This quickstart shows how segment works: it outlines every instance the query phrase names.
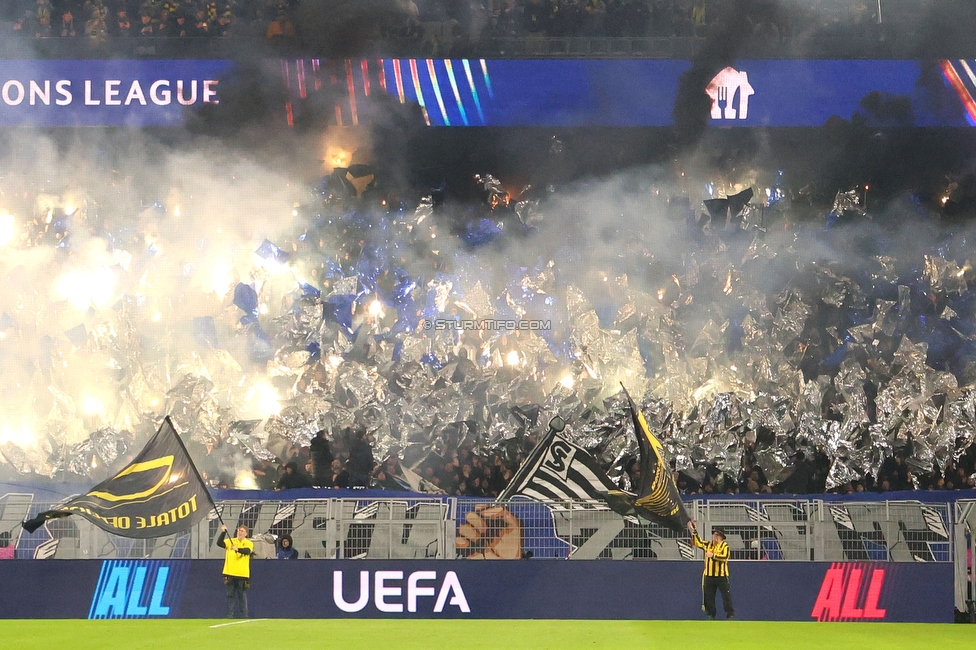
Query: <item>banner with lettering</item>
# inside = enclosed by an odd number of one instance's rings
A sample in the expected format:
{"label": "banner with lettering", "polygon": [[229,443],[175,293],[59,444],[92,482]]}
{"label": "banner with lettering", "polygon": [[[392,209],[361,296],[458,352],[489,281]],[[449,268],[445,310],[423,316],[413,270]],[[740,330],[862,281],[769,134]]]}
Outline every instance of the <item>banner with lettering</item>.
{"label": "banner with lettering", "polygon": [[217,103],[220,78],[234,67],[233,61],[213,60],[0,60],[0,126],[131,126],[135,127],[180,125],[185,122],[187,109]]}
{"label": "banner with lettering", "polygon": [[204,518],[213,506],[210,496],[171,420],[167,417],[158,431],[134,460],[111,478],[97,485],[85,494],[70,500],[56,509],[44,512],[23,523],[23,528],[31,533],[49,520],[79,514],[103,530],[120,536],[136,538],[155,538],[185,531]]}

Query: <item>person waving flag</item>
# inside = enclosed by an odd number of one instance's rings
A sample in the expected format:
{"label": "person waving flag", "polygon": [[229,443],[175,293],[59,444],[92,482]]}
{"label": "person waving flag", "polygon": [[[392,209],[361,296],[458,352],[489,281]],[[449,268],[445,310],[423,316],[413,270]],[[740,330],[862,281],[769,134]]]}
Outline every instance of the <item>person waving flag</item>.
{"label": "person waving flag", "polygon": [[691,522],[690,526],[693,532],[693,544],[705,551],[705,560],[702,581],[703,607],[708,619],[716,619],[716,589],[722,593],[723,608],[727,619],[734,619],[734,609],[730,592],[729,569],[728,563],[730,554],[729,547],[725,540],[725,533],[719,528],[713,529],[711,541],[705,542],[698,534],[695,524]]}

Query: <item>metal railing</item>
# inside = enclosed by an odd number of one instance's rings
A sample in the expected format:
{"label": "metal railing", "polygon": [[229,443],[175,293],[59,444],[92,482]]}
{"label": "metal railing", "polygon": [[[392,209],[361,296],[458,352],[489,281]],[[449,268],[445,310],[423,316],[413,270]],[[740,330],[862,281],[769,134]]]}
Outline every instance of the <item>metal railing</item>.
{"label": "metal railing", "polygon": [[973,551],[976,544],[976,500],[957,500],[954,505],[954,561],[954,597],[956,611],[964,613],[969,622],[976,623],[976,588],[973,583],[974,574],[973,565]]}
{"label": "metal railing", "polygon": [[[256,545],[255,558],[275,557],[275,542],[287,533],[302,558],[361,559],[447,559],[471,557],[510,559],[525,557],[556,559],[689,560],[701,558],[686,534],[659,524],[624,517],[600,504],[572,502],[540,502],[518,499],[503,504],[471,499],[410,497],[382,499],[306,499],[291,501],[224,501],[217,505],[228,528],[246,524]],[[687,503],[703,537],[719,526],[724,530],[733,561],[816,561],[953,562],[956,545],[971,544],[971,529],[960,538],[960,523],[974,517],[973,507],[961,514],[946,504],[927,504],[912,501],[830,502],[819,500],[711,500]],[[32,535],[25,534],[15,523],[57,504],[31,501],[30,495],[7,495],[0,499],[0,528],[13,531],[17,557],[45,559],[148,558],[221,558],[223,551],[214,544],[220,530],[216,516],[201,522],[188,532],[157,539],[137,540],[110,535],[78,516],[52,520]]]}
{"label": "metal railing", "polygon": [[759,500],[751,501],[729,500],[695,501],[695,518],[699,523],[699,529],[705,531],[717,527],[723,530],[730,548],[731,560],[767,560],[806,561],[817,559],[815,551],[816,546],[811,513],[815,503],[804,500]]}

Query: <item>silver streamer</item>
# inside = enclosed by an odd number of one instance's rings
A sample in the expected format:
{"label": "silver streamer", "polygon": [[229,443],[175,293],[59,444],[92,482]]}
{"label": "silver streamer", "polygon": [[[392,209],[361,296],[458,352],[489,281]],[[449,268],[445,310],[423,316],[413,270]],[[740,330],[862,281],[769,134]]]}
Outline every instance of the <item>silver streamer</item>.
{"label": "silver streamer", "polygon": [[[421,458],[465,446],[511,460],[557,415],[568,423],[564,435],[589,450],[617,478],[637,447],[620,383],[627,385],[678,470],[699,481],[716,471],[737,480],[743,457],[752,454],[772,485],[788,477],[796,450],[828,457],[827,488],[878,474],[886,457],[901,453],[914,473],[925,473],[959,459],[976,436],[976,365],[956,366],[957,359],[933,361],[939,339],[917,333],[937,330],[961,346],[976,344],[959,298],[969,295],[969,261],[928,250],[912,278],[892,255],[867,256],[859,268],[812,258],[803,228],[790,222],[786,200],[744,207],[740,232],[695,232],[701,238],[669,259],[635,232],[609,247],[557,233],[551,205],[529,188],[513,199],[498,178],[486,173],[474,179],[485,203],[465,234],[483,226],[500,238],[518,227],[559,240],[550,252],[540,245],[538,260],[508,267],[458,242],[457,232],[445,227],[431,196],[414,209],[364,214],[343,212],[333,198],[315,204],[314,216],[296,233],[262,245],[251,268],[236,270],[225,293],[196,293],[195,260],[178,267],[191,281],[164,307],[139,283],[159,261],[145,243],[170,225],[167,211],[149,207],[139,214],[140,233],[113,232],[104,280],[126,287],[111,305],[71,312],[33,287],[12,297],[0,321],[7,342],[47,332],[43,357],[17,360],[33,370],[29,381],[4,387],[43,414],[44,423],[29,441],[15,430],[0,430],[0,458],[16,472],[93,477],[133,452],[151,422],[168,413],[187,438],[211,451],[270,462],[309,442],[316,432],[363,428],[372,435],[375,458],[399,453]],[[65,246],[65,237],[46,223],[46,209],[29,220],[24,246]],[[859,192],[838,192],[833,216],[865,215]],[[82,383],[64,369],[79,365],[107,370]],[[522,329],[483,322],[545,321],[549,329]],[[72,226],[89,237],[90,215],[82,208]],[[183,300],[197,311],[167,320]],[[773,286],[783,267],[791,280]],[[597,248],[604,258],[581,265]],[[26,285],[10,269],[11,286]],[[99,388],[97,402],[82,389]]]}

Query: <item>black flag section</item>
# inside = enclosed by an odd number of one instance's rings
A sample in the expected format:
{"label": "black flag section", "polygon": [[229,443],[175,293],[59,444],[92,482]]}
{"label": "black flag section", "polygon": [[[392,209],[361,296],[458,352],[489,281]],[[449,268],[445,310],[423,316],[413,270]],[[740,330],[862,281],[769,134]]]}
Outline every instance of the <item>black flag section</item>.
{"label": "black flag section", "polygon": [[620,490],[607,493],[607,501],[611,508],[623,515],[639,515],[647,519],[661,523],[680,533],[686,532],[690,518],[680,497],[669,466],[664,457],[663,446],[651,432],[644,417],[624,387],[623,388],[629,403],[640,450],[640,459],[641,481],[636,495]]}
{"label": "black flag section", "polygon": [[132,538],[155,538],[185,531],[205,517],[214,505],[208,492],[170,418],[166,417],[160,428],[135,459],[113,477],[97,485],[85,494],[70,500],[56,509],[42,513],[22,524],[27,532],[33,532],[49,520],[78,514],[109,533]]}
{"label": "black flag section", "polygon": [[535,447],[508,485],[498,497],[498,501],[505,501],[516,495],[543,501],[605,502],[606,491],[616,489],[613,483],[591,455],[585,450],[559,435],[565,424],[557,417],[550,423],[548,431]]}

